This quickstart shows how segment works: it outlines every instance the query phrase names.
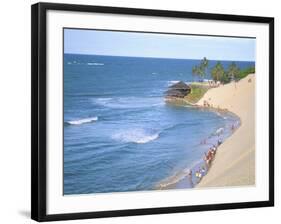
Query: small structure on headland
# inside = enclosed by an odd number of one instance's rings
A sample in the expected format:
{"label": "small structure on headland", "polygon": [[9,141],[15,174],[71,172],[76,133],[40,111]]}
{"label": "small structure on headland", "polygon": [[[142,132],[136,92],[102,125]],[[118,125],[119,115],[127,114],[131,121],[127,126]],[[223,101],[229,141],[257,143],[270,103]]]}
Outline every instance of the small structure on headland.
{"label": "small structure on headland", "polygon": [[169,88],[166,92],[166,98],[183,98],[188,95],[191,91],[191,87],[182,81],[180,81],[169,87]]}

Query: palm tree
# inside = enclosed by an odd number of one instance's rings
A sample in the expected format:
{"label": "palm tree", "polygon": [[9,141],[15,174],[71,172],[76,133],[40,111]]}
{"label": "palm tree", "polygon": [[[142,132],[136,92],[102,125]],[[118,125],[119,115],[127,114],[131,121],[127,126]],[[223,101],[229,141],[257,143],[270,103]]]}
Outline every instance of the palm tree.
{"label": "palm tree", "polygon": [[227,74],[231,81],[232,80],[237,81],[239,77],[240,71],[240,70],[234,62],[233,62],[229,65],[228,69]]}
{"label": "palm tree", "polygon": [[225,82],[224,77],[225,79],[225,72],[223,67],[221,63],[222,62],[217,62],[217,64],[212,68],[211,73],[213,80],[217,82],[218,81],[220,81]]}
{"label": "palm tree", "polygon": [[194,78],[197,74],[198,76],[198,66],[193,66],[192,68],[192,72],[193,80],[194,82]]}
{"label": "palm tree", "polygon": [[209,62],[205,56],[201,62],[201,63],[203,66],[205,70],[208,66],[209,64]]}
{"label": "palm tree", "polygon": [[205,56],[201,61],[199,65],[197,66],[193,66],[192,71],[192,73],[195,77],[196,75],[202,79],[206,76],[206,72],[209,62]]}
{"label": "palm tree", "polygon": [[229,66],[228,69],[227,74],[228,78],[232,81],[235,81],[235,89],[236,87],[236,83],[239,78],[240,70],[233,61]]}
{"label": "palm tree", "polygon": [[202,78],[204,78],[205,77],[207,72],[206,71],[208,67],[209,63],[209,62],[205,56],[201,61],[200,65],[201,77]]}

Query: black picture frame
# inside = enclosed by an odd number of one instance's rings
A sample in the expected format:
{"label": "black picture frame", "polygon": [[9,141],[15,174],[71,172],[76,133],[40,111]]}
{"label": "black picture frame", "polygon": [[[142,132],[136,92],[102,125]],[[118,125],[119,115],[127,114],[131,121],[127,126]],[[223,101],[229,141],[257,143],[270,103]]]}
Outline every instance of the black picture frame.
{"label": "black picture frame", "polygon": [[[32,150],[31,157],[31,218],[37,221],[49,221],[108,217],[156,214],[201,211],[246,208],[263,207],[274,206],[274,18],[266,17],[232,15],[173,11],[130,8],[109,7],[84,5],[43,3],[32,4],[31,23],[32,28],[31,33],[32,48],[31,46],[31,74],[32,78],[31,89],[32,96],[31,115],[32,138],[31,143]],[[223,21],[250,22],[269,24],[269,120],[269,200],[265,201],[204,205],[169,207],[138,209],[92,212],[48,215],[46,212],[46,132],[47,125],[46,102],[46,69],[46,39],[47,35],[46,26],[46,12],[49,10],[57,10],[81,12],[95,12],[117,14],[166,17],[199,19]]]}

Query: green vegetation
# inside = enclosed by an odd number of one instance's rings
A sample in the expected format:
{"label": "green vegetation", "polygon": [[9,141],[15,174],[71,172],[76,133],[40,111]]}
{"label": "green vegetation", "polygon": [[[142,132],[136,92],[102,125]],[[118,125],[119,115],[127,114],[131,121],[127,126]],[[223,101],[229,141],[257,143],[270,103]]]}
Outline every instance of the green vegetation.
{"label": "green vegetation", "polygon": [[203,79],[206,75],[206,71],[208,67],[209,63],[209,62],[205,56],[201,61],[199,65],[197,66],[193,66],[192,71],[192,75],[194,76],[198,76]]}
{"label": "green vegetation", "polygon": [[185,100],[192,104],[197,103],[203,96],[207,91],[209,88],[209,87],[205,85],[191,84],[191,91],[188,95],[184,97]]}
{"label": "green vegetation", "polygon": [[213,67],[211,71],[211,75],[214,81],[222,81],[226,82],[228,81],[228,77],[226,76],[224,68],[222,64],[220,63],[222,62],[217,62],[217,64]]}
{"label": "green vegetation", "polygon": [[240,69],[237,66],[233,61],[229,66],[227,71],[225,72],[227,73],[226,76],[231,80],[235,80],[235,81],[239,80]]}
{"label": "green vegetation", "polygon": [[245,77],[250,74],[255,73],[255,67],[248,67],[248,68],[241,70],[239,74],[238,79],[239,80]]}
{"label": "green vegetation", "polygon": [[245,69],[241,70],[240,70],[238,66],[233,62],[229,65],[227,70],[225,70],[220,62],[216,62],[218,63],[211,69],[211,73],[213,80],[218,81],[225,84],[230,82],[233,81],[237,82],[238,81],[243,78],[247,76],[248,74],[255,73],[255,67],[249,67]]}
{"label": "green vegetation", "polygon": [[[229,65],[227,69],[225,69],[220,61],[218,61],[215,65],[210,71],[212,79],[217,82],[218,81],[224,84],[228,83],[232,81],[238,81],[246,76],[251,73],[255,73],[255,67],[249,67],[247,68],[242,70],[233,62]],[[209,64],[208,58],[204,57],[201,61],[199,65],[195,66],[193,66],[192,70],[192,74],[193,76],[197,76],[202,79],[206,76]]]}

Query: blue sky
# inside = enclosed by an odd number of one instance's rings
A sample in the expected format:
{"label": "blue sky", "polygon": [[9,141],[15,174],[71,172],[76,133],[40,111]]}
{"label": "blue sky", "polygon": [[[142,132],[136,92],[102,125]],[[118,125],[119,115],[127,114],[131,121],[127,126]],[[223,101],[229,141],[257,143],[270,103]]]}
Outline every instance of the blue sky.
{"label": "blue sky", "polygon": [[216,37],[208,36],[178,35],[162,34],[140,33],[125,32],[105,31],[71,29],[64,29],[64,47],[65,53],[82,54],[93,54],[100,55],[123,56],[147,57],[168,58],[201,59],[205,57],[211,60],[253,61],[255,61],[255,50],[256,40],[249,38]]}

